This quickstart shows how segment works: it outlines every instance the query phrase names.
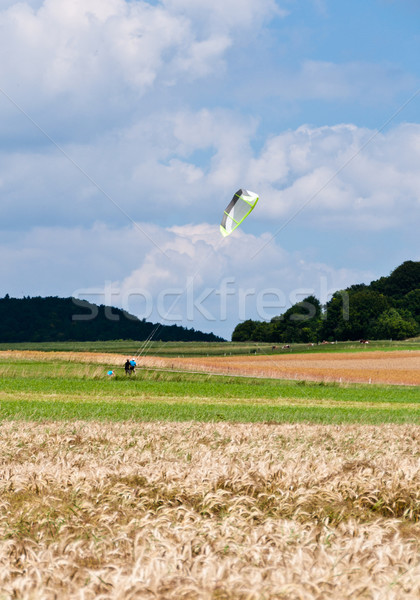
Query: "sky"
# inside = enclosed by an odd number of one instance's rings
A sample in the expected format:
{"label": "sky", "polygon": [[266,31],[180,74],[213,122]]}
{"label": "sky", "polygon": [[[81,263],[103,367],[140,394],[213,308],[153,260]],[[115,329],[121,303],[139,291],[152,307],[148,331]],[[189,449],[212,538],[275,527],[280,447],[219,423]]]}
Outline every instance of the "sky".
{"label": "sky", "polygon": [[[335,290],[387,275],[404,260],[419,260],[420,197],[420,3],[416,0],[283,0],[71,0],[0,0],[0,296],[72,296],[123,308],[140,318],[213,332],[229,340],[235,324],[248,318],[266,320],[285,311],[290,305],[314,293],[324,304]],[[222,238],[219,229],[222,214],[233,195],[240,187],[259,193],[260,199],[254,211],[230,237]]]}

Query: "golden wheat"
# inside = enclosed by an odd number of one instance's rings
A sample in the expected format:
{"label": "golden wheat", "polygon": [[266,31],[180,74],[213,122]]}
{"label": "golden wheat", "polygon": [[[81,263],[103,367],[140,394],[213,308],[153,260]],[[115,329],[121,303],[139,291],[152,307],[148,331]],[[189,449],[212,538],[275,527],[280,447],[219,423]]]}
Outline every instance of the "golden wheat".
{"label": "golden wheat", "polygon": [[2,422],[0,432],[0,598],[144,599],[227,600],[365,598],[392,600],[420,597],[420,470],[420,432],[417,426],[341,426],[160,423],[40,423]]}

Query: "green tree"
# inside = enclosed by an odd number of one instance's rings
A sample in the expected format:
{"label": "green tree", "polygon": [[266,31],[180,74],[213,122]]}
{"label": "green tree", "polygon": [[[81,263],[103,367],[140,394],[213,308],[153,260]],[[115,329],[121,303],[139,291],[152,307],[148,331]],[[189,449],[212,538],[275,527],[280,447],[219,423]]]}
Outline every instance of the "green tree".
{"label": "green tree", "polygon": [[399,307],[403,308],[409,311],[419,325],[420,327],[420,289],[415,289],[410,292],[404,296],[403,300],[399,301]]}
{"label": "green tree", "polygon": [[416,335],[419,330],[418,324],[408,311],[398,310],[394,308],[390,308],[381,314],[378,319],[376,327],[376,337],[379,339],[389,339],[402,340]]}
{"label": "green tree", "polygon": [[253,333],[255,329],[258,322],[250,319],[238,324],[235,328],[232,334],[232,341],[241,342],[249,341],[253,339]]}
{"label": "green tree", "polygon": [[392,271],[388,277],[383,277],[376,281],[374,281],[370,284],[371,289],[378,291],[386,296],[398,299],[402,298],[411,291],[420,287],[420,261],[406,261]]}
{"label": "green tree", "polygon": [[271,341],[271,334],[272,332],[271,323],[263,322],[257,322],[255,327],[252,333],[251,340],[258,342],[267,342]]}
{"label": "green tree", "polygon": [[307,297],[302,301],[295,304],[291,307],[282,315],[278,317],[274,317],[271,322],[272,326],[272,338],[266,341],[280,342],[284,343],[289,342],[299,343],[314,342],[318,341],[321,324],[321,316],[322,308],[320,302],[315,296],[312,295]]}
{"label": "green tree", "polygon": [[322,329],[322,336],[328,340],[355,340],[363,338],[370,338],[375,336],[376,321],[383,311],[389,308],[389,302],[387,298],[380,293],[363,287],[360,291],[350,292],[344,290],[334,295],[327,305],[326,312],[326,317]]}
{"label": "green tree", "polygon": [[333,296],[327,304],[325,308],[325,311],[322,316],[322,325],[320,333],[320,338],[330,341],[347,339],[346,322],[349,317],[349,293],[345,290],[338,290]]}

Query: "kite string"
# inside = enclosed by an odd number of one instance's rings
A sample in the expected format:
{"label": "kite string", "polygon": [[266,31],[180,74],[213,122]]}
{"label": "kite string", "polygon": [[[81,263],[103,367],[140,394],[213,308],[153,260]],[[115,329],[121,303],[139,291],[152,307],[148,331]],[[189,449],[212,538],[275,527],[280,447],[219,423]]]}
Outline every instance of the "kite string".
{"label": "kite string", "polygon": [[[189,291],[202,268],[207,262],[211,254],[216,251],[223,240],[222,237],[215,246],[210,248],[208,253],[201,261],[194,274],[190,279],[182,291],[174,300],[169,308],[164,315],[163,320],[166,320],[168,316],[175,307],[184,294]],[[158,323],[149,335],[135,356],[135,358],[142,356],[146,356],[151,348],[152,341],[157,332],[163,325],[163,323]],[[164,345],[168,343],[167,341]]]}
{"label": "kite string", "polygon": [[[228,216],[229,209],[234,207],[240,198],[247,204],[247,211],[245,215],[241,215],[241,219],[238,223],[235,219],[231,219],[237,224],[232,230],[238,226],[254,208],[258,200],[258,196],[256,194],[242,189],[236,192],[230,204],[223,215]],[[219,238],[219,240],[215,245],[210,247],[209,251],[205,257],[201,261],[196,271],[183,290],[175,299],[162,319],[165,321],[170,313],[177,304],[184,293],[189,291],[199,273],[208,260],[210,255],[217,251],[224,238]],[[151,347],[153,338],[162,325],[162,323],[158,323],[154,329],[151,332],[137,352],[136,357],[145,356]],[[252,203],[243,197],[243,195],[253,199]],[[226,224],[222,221],[221,229],[226,226]]]}
{"label": "kite string", "polygon": [[[168,316],[175,307],[179,301],[191,288],[200,272],[209,259],[211,255],[215,253],[224,241],[222,236],[214,246],[211,246],[207,254],[200,262],[194,274],[188,281],[181,293],[176,297],[169,308],[164,315],[163,320],[166,320]],[[163,323],[158,323],[138,350],[134,357],[135,358],[146,357],[150,350],[153,338],[163,325]],[[168,341],[162,346],[164,347],[168,342]]]}

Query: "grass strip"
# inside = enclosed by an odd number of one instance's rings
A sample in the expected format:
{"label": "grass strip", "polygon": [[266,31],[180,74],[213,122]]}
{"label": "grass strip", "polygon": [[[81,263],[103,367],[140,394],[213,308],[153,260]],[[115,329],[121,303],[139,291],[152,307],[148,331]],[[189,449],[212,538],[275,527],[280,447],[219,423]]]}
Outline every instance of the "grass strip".
{"label": "grass strip", "polygon": [[[198,405],[203,404],[228,404],[232,406],[239,405],[253,405],[260,406],[264,405],[275,406],[321,406],[329,408],[355,408],[367,410],[373,408],[390,410],[399,409],[405,409],[420,412],[420,404],[405,402],[384,402],[378,401],[354,402],[350,400],[299,397],[257,398],[231,398],[196,396],[192,397],[143,395],[127,395],[116,397],[89,396],[89,402],[94,403],[105,402],[119,404],[134,402],[162,402],[166,404],[175,404],[186,403]],[[0,401],[29,401],[50,402],[54,401],[79,403],[84,401],[79,394],[49,394],[34,392],[29,393],[25,392],[11,393],[0,391]]]}
{"label": "grass strip", "polygon": [[143,372],[135,378],[106,379],[101,377],[96,379],[69,377],[3,377],[0,381],[0,391],[9,394],[50,394],[79,396],[86,398],[93,396],[102,399],[111,397],[117,399],[140,397],[216,398],[227,400],[277,400],[281,398],[294,399],[344,401],[366,403],[383,402],[401,404],[411,403],[420,405],[420,388],[416,386],[398,386],[355,384],[347,384],[263,379],[241,378],[199,375],[182,375],[154,372]]}
{"label": "grass strip", "polygon": [[[154,341],[147,345],[147,354],[161,356],[206,356],[245,355],[256,352],[269,355],[299,353],[323,353],[372,351],[377,350],[405,350],[420,349],[420,338],[414,338],[410,340],[397,341],[383,340],[371,340],[369,345],[362,345],[357,341],[350,341],[317,345],[313,346],[306,343],[292,344],[292,349],[282,349],[282,343],[277,344],[258,342],[164,342]],[[23,351],[66,352],[88,352],[117,353],[129,355],[137,355],[144,350],[145,341],[125,340],[115,340],[111,341],[96,341],[76,342],[72,341],[54,342],[28,342],[0,343],[0,351],[18,350]]]}
{"label": "grass strip", "polygon": [[0,403],[0,420],[52,421],[79,420],[122,421],[196,421],[215,422],[222,421],[252,423],[260,422],[267,423],[293,423],[300,422],[326,424],[360,423],[369,424],[394,423],[420,423],[420,413],[413,409],[398,409],[339,407],[313,407],[292,405],[288,406],[209,404],[154,402],[95,402],[16,400],[7,400]]}

